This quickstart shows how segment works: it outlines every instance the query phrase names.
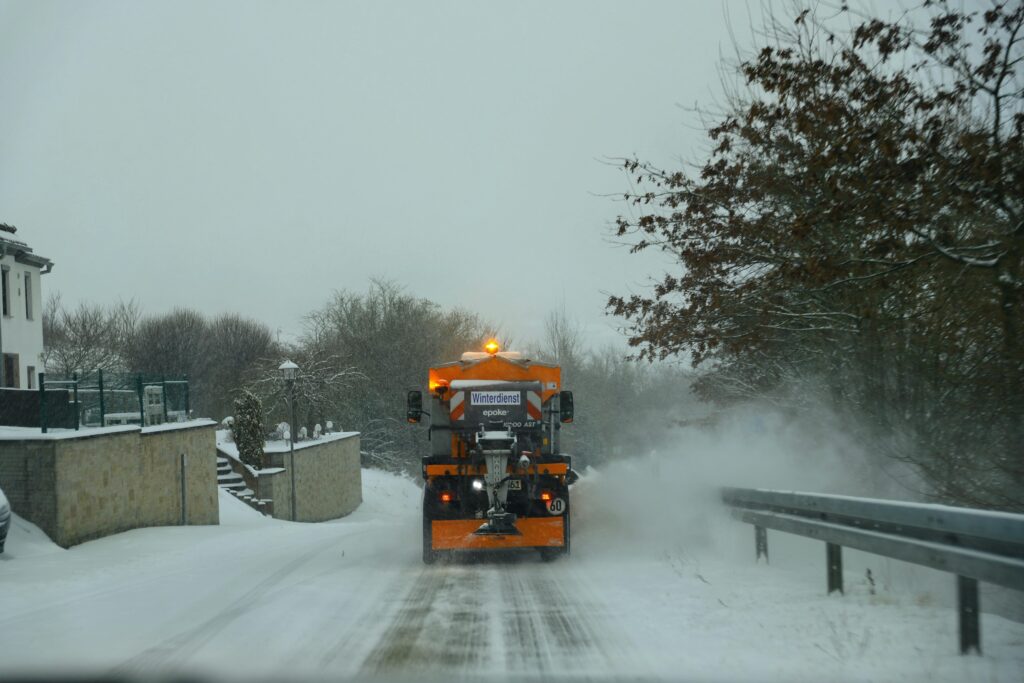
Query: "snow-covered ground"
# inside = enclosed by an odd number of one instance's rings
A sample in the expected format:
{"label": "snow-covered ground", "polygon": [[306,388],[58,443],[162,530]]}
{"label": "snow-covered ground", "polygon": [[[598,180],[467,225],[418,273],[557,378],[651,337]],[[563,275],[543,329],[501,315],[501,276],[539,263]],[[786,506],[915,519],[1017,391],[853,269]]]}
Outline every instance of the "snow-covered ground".
{"label": "snow-covered ground", "polygon": [[[739,680],[1019,681],[1024,667],[1024,625],[985,613],[982,619],[984,657],[957,655],[956,615],[947,603],[953,577],[850,553],[846,596],[825,596],[822,545],[771,533],[772,565],[753,564],[753,531],[679,489],[674,497],[630,485],[631,478],[650,483],[652,462],[639,461],[612,472],[590,473],[574,488],[574,548],[571,557],[546,564],[527,554],[506,562],[485,561],[424,567],[420,561],[419,487],[412,481],[373,470],[363,470],[364,503],[351,517],[323,524],[298,524],[264,518],[227,494],[221,494],[221,526],[138,529],[64,550],[53,545],[36,527],[16,517],[0,567],[0,678],[18,673],[194,673],[218,679],[332,678],[376,674],[408,680],[448,679],[453,674],[502,679],[506,676]],[[871,595],[862,563],[874,568],[875,594]]]}

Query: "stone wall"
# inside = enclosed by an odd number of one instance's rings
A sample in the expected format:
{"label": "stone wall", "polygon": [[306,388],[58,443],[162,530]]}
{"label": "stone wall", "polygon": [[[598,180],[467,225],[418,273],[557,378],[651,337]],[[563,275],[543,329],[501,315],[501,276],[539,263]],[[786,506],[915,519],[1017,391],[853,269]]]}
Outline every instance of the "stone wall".
{"label": "stone wall", "polygon": [[0,442],[0,485],[9,501],[13,511],[44,529],[54,529],[56,525],[56,474],[53,441],[23,441],[19,442]]}
{"label": "stone wall", "polygon": [[270,477],[260,477],[260,496],[273,499],[274,516],[281,519],[291,519],[291,476],[295,475],[296,507],[296,521],[315,522],[339,518],[353,512],[362,501],[360,458],[360,441],[358,432],[334,436],[330,435],[321,440],[296,444],[294,473],[291,464],[291,457],[288,451],[268,451],[265,455],[269,467],[285,468],[286,472]]}
{"label": "stone wall", "polygon": [[[258,493],[261,499],[273,500],[271,514],[274,518],[280,519],[291,520],[291,474],[289,456],[285,454],[266,454],[266,461],[269,468],[287,467],[287,469],[271,475],[260,474]],[[299,458],[297,453],[297,462]]]}
{"label": "stone wall", "polygon": [[219,520],[214,423],[207,421],[194,422],[143,429],[128,427],[89,430],[53,435],[37,435],[0,440],[0,482],[15,512],[39,526],[55,542],[64,547],[137,527],[186,524],[217,524]]}
{"label": "stone wall", "polygon": [[185,497],[184,501],[185,523],[191,525],[219,524],[219,503],[216,466],[215,425],[211,424],[190,429],[180,429],[170,423],[159,428],[142,429],[141,433],[142,453],[157,462],[179,461],[175,475],[179,483],[177,508],[180,512],[182,506],[180,486],[181,478],[180,456],[185,453],[184,479]]}
{"label": "stone wall", "polygon": [[154,468],[140,458],[140,437],[137,430],[106,435],[54,441],[56,524],[52,530],[39,525],[57,544],[65,547],[98,537],[144,525],[138,521],[146,518],[152,526],[174,524],[171,509],[161,510],[162,514],[153,515],[155,506],[144,499],[151,491],[156,481],[169,481],[170,463]]}

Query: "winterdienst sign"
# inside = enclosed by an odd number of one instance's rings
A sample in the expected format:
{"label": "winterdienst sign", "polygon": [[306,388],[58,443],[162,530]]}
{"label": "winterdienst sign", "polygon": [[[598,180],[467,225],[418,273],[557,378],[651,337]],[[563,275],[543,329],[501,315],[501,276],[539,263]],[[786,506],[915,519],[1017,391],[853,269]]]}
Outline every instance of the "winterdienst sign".
{"label": "winterdienst sign", "polygon": [[522,396],[520,391],[471,391],[471,404],[481,406],[498,406],[521,405],[522,401]]}

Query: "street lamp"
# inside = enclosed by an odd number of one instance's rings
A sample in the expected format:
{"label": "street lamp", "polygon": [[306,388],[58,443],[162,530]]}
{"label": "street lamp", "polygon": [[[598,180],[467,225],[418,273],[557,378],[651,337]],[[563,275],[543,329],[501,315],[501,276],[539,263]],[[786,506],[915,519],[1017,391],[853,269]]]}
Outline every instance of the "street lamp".
{"label": "street lamp", "polygon": [[294,390],[294,384],[299,368],[292,360],[286,360],[278,367],[288,390],[291,421],[289,438],[291,470],[291,515],[292,521],[296,521],[296,475],[294,455],[294,438],[296,434]]}

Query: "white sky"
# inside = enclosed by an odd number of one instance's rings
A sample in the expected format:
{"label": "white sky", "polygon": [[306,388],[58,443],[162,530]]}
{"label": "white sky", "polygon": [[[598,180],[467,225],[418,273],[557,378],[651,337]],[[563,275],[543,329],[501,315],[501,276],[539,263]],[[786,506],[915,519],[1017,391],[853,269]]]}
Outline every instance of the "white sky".
{"label": "white sky", "polygon": [[594,344],[620,340],[604,310],[607,293],[638,289],[666,263],[662,256],[632,256],[610,243],[610,226],[623,204],[600,195],[625,191],[627,179],[600,159],[634,154],[667,164],[704,147],[693,117],[679,107],[709,102],[717,91],[719,54],[732,54],[727,17],[746,27],[747,5],[708,2],[303,2],[0,2],[0,221],[13,224],[34,249],[57,263],[43,283],[45,294],[59,289],[68,303],[136,298],[149,313],[186,305],[213,314],[230,310],[261,319],[287,336],[299,331],[302,315],[324,303],[332,289],[365,290],[370,277],[392,278],[420,296],[481,312],[519,340],[538,338],[545,313],[562,305],[585,326]]}

